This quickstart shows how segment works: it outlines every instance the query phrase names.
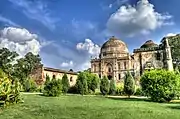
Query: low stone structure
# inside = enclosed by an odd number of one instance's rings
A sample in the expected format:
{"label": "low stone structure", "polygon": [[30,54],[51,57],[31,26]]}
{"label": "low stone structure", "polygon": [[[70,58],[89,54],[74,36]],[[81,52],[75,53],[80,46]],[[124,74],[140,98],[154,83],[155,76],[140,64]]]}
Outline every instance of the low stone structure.
{"label": "low stone structure", "polygon": [[68,71],[57,69],[46,67],[41,67],[37,69],[31,76],[38,84],[43,84],[45,82],[46,78],[46,76],[49,76],[51,80],[52,78],[61,79],[62,79],[63,75],[66,73],[69,80],[70,86],[72,86],[76,84],[76,81],[78,73],[77,72],[69,71]]}

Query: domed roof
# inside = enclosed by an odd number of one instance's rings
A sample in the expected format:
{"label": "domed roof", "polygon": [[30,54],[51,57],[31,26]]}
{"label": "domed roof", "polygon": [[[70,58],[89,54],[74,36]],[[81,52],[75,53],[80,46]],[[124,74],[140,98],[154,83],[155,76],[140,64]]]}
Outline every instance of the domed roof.
{"label": "domed roof", "polygon": [[140,48],[147,48],[152,47],[156,47],[159,46],[152,41],[152,40],[149,40],[145,42]]}
{"label": "domed roof", "polygon": [[101,50],[102,52],[104,49],[104,52],[108,51],[106,50],[114,52],[115,51],[123,53],[127,53],[128,51],[126,44],[122,41],[118,39],[113,36],[111,38],[102,45]]}

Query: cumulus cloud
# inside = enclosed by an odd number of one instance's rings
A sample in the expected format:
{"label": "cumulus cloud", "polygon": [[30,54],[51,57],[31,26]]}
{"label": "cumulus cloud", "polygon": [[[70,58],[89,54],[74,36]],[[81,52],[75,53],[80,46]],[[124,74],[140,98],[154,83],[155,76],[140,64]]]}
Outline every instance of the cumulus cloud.
{"label": "cumulus cloud", "polygon": [[85,51],[90,55],[97,56],[100,52],[100,47],[96,44],[95,44],[89,39],[85,39],[84,43],[82,43],[82,42],[77,44],[76,46],[77,50],[81,51]]}
{"label": "cumulus cloud", "polygon": [[178,34],[176,33],[169,33],[166,35],[167,37],[172,36],[176,36]]}
{"label": "cumulus cloud", "polygon": [[167,25],[171,25],[173,24],[172,20],[172,16],[167,14],[162,14],[155,11],[154,6],[153,4],[149,3],[149,1],[147,0],[140,0],[138,1],[136,6],[127,5],[127,6],[124,5],[119,8],[116,12],[111,15],[107,22],[107,28],[111,33],[116,34],[121,34],[129,36],[133,36],[137,34],[148,34],[149,32],[161,27],[162,26]]}
{"label": "cumulus cloud", "polygon": [[83,55],[80,57],[82,57],[82,61],[80,62],[79,63],[79,69],[85,69],[90,68],[90,63],[91,57],[97,57],[99,55],[100,51],[100,46],[96,44],[91,40],[89,39],[85,39],[85,41],[83,42],[81,42],[76,45],[76,49],[81,52],[83,52]]}
{"label": "cumulus cloud", "polygon": [[36,34],[33,34],[31,33],[27,30],[23,28],[16,28],[12,27],[8,27],[3,29],[0,31],[0,48],[4,48],[3,47],[7,48],[11,51],[16,51],[20,56],[24,56],[26,53],[31,52],[34,54],[38,54],[40,50],[41,46],[39,41],[37,40],[38,38]]}
{"label": "cumulus cloud", "polygon": [[65,62],[61,63],[61,67],[65,67],[69,68],[73,67],[74,64],[73,61],[68,61],[70,62]]}

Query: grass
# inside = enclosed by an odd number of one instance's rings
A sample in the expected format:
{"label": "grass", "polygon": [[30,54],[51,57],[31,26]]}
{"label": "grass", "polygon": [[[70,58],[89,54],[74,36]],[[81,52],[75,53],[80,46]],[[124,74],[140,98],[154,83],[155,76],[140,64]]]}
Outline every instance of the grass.
{"label": "grass", "polygon": [[23,95],[25,103],[14,105],[2,110],[0,110],[0,119],[179,119],[180,115],[180,103],[156,103],[145,101],[142,99],[138,99],[132,98],[134,99],[116,98],[107,98],[100,96],[79,96],[75,95],[55,97],[45,97],[37,95]]}

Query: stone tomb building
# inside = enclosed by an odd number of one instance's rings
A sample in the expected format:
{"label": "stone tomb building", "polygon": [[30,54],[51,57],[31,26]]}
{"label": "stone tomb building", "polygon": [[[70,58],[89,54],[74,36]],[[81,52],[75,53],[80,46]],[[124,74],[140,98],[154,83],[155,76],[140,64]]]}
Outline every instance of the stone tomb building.
{"label": "stone tomb building", "polygon": [[101,79],[103,76],[107,76],[110,80],[111,78],[117,81],[123,81],[122,79],[124,78],[126,71],[130,71],[134,77],[138,77],[142,75],[142,74],[145,70],[165,68],[169,70],[173,70],[171,51],[167,38],[163,38],[160,45],[156,44],[151,40],[145,42],[140,48],[136,49],[134,49],[133,54],[130,54],[128,50],[127,45],[122,41],[118,39],[113,36],[107,41],[102,45],[100,53],[98,58],[91,59],[91,72],[98,75]]}
{"label": "stone tomb building", "polygon": [[76,83],[77,76],[78,74],[77,72],[69,71],[68,71],[57,69],[46,67],[40,67],[39,69],[34,72],[33,73],[31,76],[37,83],[38,84],[43,84],[45,82],[47,74],[50,78],[51,79],[53,78],[58,79],[62,79],[63,75],[66,73],[69,80],[70,86],[74,86]]}

